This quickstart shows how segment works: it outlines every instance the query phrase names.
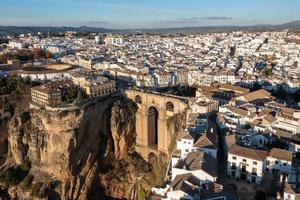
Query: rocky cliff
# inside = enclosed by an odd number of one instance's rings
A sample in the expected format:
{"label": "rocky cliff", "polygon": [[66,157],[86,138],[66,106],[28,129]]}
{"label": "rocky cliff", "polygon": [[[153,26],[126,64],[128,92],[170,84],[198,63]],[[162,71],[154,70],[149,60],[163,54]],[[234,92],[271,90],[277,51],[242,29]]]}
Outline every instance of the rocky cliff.
{"label": "rocky cliff", "polygon": [[[137,191],[139,199],[144,197],[153,183],[151,179],[152,167],[146,162],[134,151],[135,137],[135,113],[137,109],[136,104],[120,94],[113,97],[90,103],[84,107],[72,110],[56,112],[41,110],[24,110],[14,115],[8,124],[8,150],[6,162],[2,165],[0,195],[2,191],[9,193],[10,199],[42,199],[48,197],[48,199],[103,199],[107,198],[124,199],[131,199]],[[10,172],[17,174],[18,180],[11,179]]]}

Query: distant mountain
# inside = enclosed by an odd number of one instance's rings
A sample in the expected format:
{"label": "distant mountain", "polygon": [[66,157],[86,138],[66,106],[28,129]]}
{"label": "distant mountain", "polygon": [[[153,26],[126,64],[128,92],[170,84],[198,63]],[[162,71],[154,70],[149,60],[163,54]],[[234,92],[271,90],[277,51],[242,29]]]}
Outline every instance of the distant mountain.
{"label": "distant mountain", "polygon": [[204,32],[213,31],[242,30],[240,29],[247,30],[258,30],[279,29],[283,29],[287,28],[294,29],[300,29],[300,20],[298,21],[294,21],[283,24],[275,25],[261,24],[249,26],[211,26],[189,27],[167,28],[141,29],[111,29],[91,27],[87,26],[75,27],[69,27],[65,26],[61,27],[57,27],[27,26],[22,27],[16,26],[0,26],[0,35],[7,35],[27,33],[31,33],[35,34],[39,32],[45,33],[49,32],[56,33],[69,31],[84,32],[91,32],[114,33],[170,33],[193,32]]}
{"label": "distant mountain", "polygon": [[277,25],[278,27],[287,28],[300,28],[300,20],[296,20],[298,21],[294,21],[279,25]]}
{"label": "distant mountain", "polygon": [[110,32],[114,32],[114,30],[107,29],[103,28],[99,28],[83,26],[79,27],[65,27],[67,26],[59,27],[51,27],[31,26],[26,26],[22,27],[16,26],[0,26],[0,35],[10,35],[15,34],[30,33],[35,34],[39,32],[46,33],[49,31],[49,32],[54,33],[64,32],[68,31],[85,32],[102,32],[106,33]]}

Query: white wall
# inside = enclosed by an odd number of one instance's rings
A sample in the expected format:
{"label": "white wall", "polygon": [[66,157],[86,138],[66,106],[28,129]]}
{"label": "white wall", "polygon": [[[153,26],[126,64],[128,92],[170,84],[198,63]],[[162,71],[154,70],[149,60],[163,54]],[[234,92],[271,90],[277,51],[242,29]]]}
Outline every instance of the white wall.
{"label": "white wall", "polygon": [[[231,167],[233,162],[236,163],[236,168],[238,168],[234,171],[236,172],[235,177],[240,177],[241,174],[240,169],[242,169],[241,164],[243,163],[247,164],[246,170],[247,172],[247,180],[250,181],[251,181],[251,177],[255,175],[250,174],[252,173],[252,168],[256,168],[257,170],[256,183],[259,184],[263,175],[265,168],[265,161],[260,161],[247,158],[234,155],[233,155],[229,153],[228,156],[228,158],[227,173],[230,177],[232,173],[230,172],[232,171]],[[243,162],[243,159],[246,159],[246,162]],[[233,157],[237,157],[236,158],[234,161]],[[255,166],[254,162],[258,163]]]}
{"label": "white wall", "polygon": [[187,155],[188,153],[192,152],[193,146],[194,141],[189,139],[182,139],[178,141],[177,142],[177,149],[180,149],[181,151],[181,158],[184,159]]}
{"label": "white wall", "polygon": [[187,199],[193,200],[193,198],[182,191],[171,191],[167,193],[167,199],[170,200],[180,200],[183,196],[186,200]]}
{"label": "white wall", "polygon": [[291,194],[284,192],[284,200],[296,200],[295,195],[293,194]]}
{"label": "white wall", "polygon": [[[279,160],[275,158],[271,157],[267,157],[267,161],[269,161],[269,165],[265,166],[270,169],[270,171],[273,169],[279,170],[284,173],[289,174],[289,173],[291,169],[291,162],[283,160]],[[275,163],[275,161],[278,161],[278,164]],[[286,166],[283,165],[283,163],[286,163]]]}

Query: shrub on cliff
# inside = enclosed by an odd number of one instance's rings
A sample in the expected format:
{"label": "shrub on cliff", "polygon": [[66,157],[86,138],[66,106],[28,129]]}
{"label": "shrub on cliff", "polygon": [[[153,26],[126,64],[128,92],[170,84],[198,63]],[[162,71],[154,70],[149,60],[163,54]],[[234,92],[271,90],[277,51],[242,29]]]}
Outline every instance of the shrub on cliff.
{"label": "shrub on cliff", "polygon": [[0,174],[0,182],[10,185],[13,185],[18,183],[18,179],[19,179],[17,171],[14,167],[10,167]]}
{"label": "shrub on cliff", "polygon": [[41,189],[43,185],[44,184],[40,182],[36,182],[38,183],[33,184],[31,190],[31,195],[37,197],[41,198],[45,196],[45,195],[42,191]]}
{"label": "shrub on cliff", "polygon": [[21,184],[23,186],[21,187],[28,188],[30,186],[33,180],[34,176],[30,174],[31,175],[27,175],[24,179]]}
{"label": "shrub on cliff", "polygon": [[0,182],[2,182],[9,185],[14,185],[19,183],[27,176],[29,171],[31,167],[31,163],[27,158],[22,164],[18,166],[14,166],[7,169],[0,174]]}
{"label": "shrub on cliff", "polygon": [[29,171],[31,167],[31,163],[29,159],[25,159],[25,160],[22,164],[21,162],[20,169],[23,170],[21,171],[25,173],[29,172]]}
{"label": "shrub on cliff", "polygon": [[76,105],[81,105],[84,101],[82,91],[78,90],[77,96],[74,102]]}

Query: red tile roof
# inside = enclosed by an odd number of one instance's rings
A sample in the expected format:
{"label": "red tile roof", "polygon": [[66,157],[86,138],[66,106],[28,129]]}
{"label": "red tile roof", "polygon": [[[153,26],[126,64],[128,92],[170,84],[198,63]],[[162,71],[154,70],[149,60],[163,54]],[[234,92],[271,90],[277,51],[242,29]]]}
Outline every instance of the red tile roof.
{"label": "red tile roof", "polygon": [[230,154],[234,155],[251,159],[261,161],[265,160],[268,154],[268,151],[252,149],[250,148],[244,147],[234,144],[232,144],[230,149],[229,152]]}

